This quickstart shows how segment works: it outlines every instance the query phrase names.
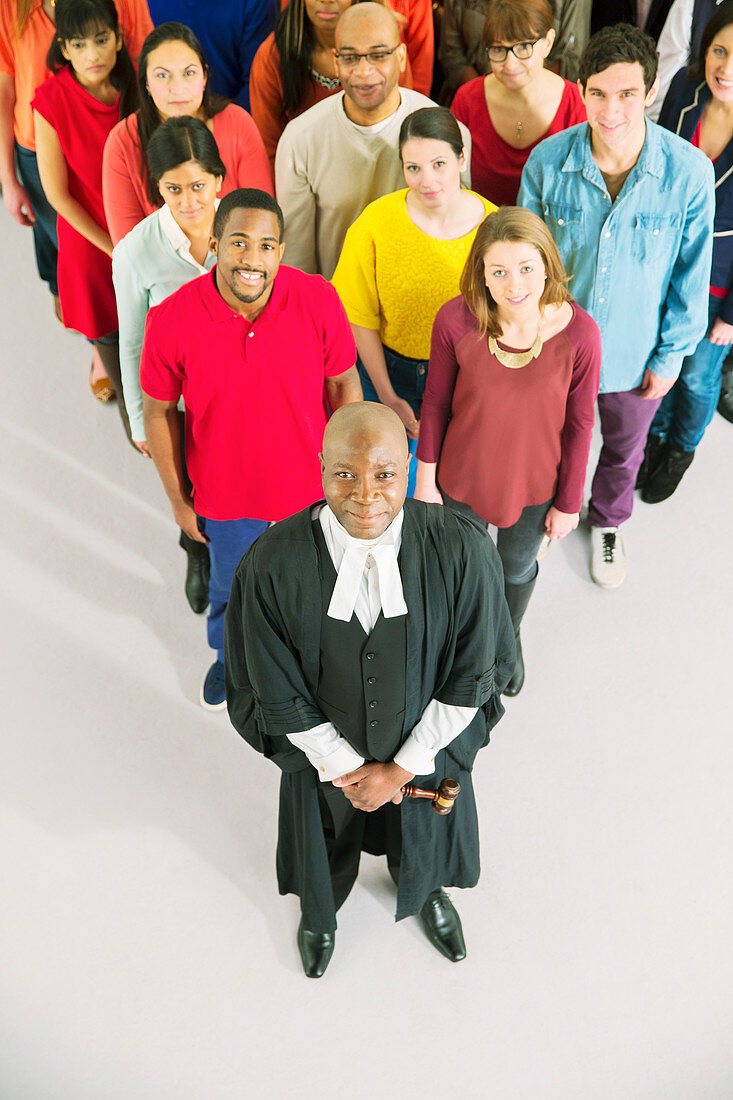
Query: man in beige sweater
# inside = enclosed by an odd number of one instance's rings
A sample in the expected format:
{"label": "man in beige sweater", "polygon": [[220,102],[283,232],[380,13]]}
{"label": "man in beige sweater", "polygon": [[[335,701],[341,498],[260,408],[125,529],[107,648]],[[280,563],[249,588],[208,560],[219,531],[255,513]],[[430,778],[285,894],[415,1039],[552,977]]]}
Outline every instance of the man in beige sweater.
{"label": "man in beige sweater", "polygon": [[[347,9],[340,18],[336,32],[336,64],[343,91],[320,102],[288,124],[279,143],[276,158],[276,192],[287,224],[285,262],[306,272],[332,278],[348,227],[370,202],[405,185],[398,148],[398,134],[404,118],[419,108],[436,105],[419,92],[398,87],[406,61],[406,47],[401,44],[397,22],[391,11],[377,3],[364,2]],[[461,126],[468,161],[470,157],[470,134]],[[464,184],[470,184],[467,167]]]}

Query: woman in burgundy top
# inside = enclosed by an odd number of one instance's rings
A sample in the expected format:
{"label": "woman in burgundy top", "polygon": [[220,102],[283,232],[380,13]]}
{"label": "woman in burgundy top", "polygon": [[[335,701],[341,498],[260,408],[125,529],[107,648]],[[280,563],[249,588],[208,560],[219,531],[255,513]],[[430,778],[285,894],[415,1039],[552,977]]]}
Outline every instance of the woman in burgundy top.
{"label": "woman in burgundy top", "polygon": [[517,639],[517,665],[505,694],[516,696],[525,680],[519,628],[537,577],[536,555],[545,534],[552,540],[564,537],[578,525],[600,376],[601,344],[598,326],[569,296],[565,272],[555,245],[544,223],[533,212],[506,206],[488,216],[478,230],[461,279],[461,295],[440,308],[433,327],[430,363],[421,417],[416,499],[447,504],[498,529],[497,545],[504,569],[506,595]]}
{"label": "woman in burgundy top", "polygon": [[512,205],[516,203],[522,169],[533,148],[544,138],[586,120],[586,112],[577,86],[543,67],[554,41],[553,14],[548,0],[489,0],[481,39],[492,71],[486,75],[469,81],[457,90],[451,109],[456,118],[467,126],[472,136],[471,171],[473,189],[497,205]]}

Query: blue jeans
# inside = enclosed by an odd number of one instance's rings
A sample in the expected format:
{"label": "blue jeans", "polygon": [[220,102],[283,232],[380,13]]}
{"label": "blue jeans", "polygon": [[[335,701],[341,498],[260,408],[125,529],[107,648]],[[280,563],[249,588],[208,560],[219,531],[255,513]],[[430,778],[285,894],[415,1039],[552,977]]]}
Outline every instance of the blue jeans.
{"label": "blue jeans", "polygon": [[47,283],[53,295],[58,296],[57,268],[58,242],[56,222],[57,216],[46,197],[41,183],[35,152],[16,145],[18,173],[21,182],[29,195],[35,216],[33,227],[34,243],[37,267],[41,279]]}
{"label": "blue jeans", "polygon": [[209,646],[217,652],[217,660],[224,662],[224,618],[235,570],[246,550],[268,526],[268,522],[245,518],[227,521],[216,521],[199,516],[198,521],[200,529],[209,539],[210,575],[209,595],[210,603],[207,619],[207,637]]}
{"label": "blue jeans", "polygon": [[709,301],[709,320],[708,333],[698,345],[694,352],[684,360],[681,372],[672,389],[663,399],[651,426],[650,433],[667,440],[675,450],[694,451],[699,444],[714,414],[720,395],[723,362],[731,348],[727,345],[712,345],[707,337],[724,301],[711,295]]}
{"label": "blue jeans", "polygon": [[[419,416],[427,379],[428,361],[415,359],[403,356],[383,345],[388,374],[396,394],[410,404],[417,419]],[[417,463],[415,455],[418,441],[408,437],[408,446],[411,457],[407,493],[408,497],[414,497]],[[361,361],[357,360],[362,386],[364,400],[379,402],[376,391]]]}

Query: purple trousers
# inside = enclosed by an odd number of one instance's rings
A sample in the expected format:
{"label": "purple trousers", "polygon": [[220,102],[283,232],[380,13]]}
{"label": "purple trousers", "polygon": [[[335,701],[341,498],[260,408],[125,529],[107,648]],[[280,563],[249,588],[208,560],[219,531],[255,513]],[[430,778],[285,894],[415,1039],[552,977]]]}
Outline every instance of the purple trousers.
{"label": "purple trousers", "polygon": [[592,527],[616,527],[625,522],[632,513],[635,481],[642,462],[649,428],[662,399],[648,400],[642,398],[640,388],[625,392],[598,394],[598,405],[603,443],[592,484],[588,521]]}

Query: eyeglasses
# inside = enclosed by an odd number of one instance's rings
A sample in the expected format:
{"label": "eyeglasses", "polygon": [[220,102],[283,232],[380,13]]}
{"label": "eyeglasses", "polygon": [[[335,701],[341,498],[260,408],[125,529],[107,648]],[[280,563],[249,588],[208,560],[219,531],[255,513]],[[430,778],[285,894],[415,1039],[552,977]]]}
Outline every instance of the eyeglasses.
{"label": "eyeglasses", "polygon": [[401,43],[389,50],[381,50],[373,52],[364,53],[344,52],[336,52],[335,56],[339,64],[344,68],[353,68],[357,66],[361,60],[366,60],[368,64],[377,67],[386,63],[388,59],[399,47]]}
{"label": "eyeglasses", "polygon": [[516,43],[508,47],[496,45],[489,46],[484,49],[490,62],[499,63],[503,63],[506,59],[510,51],[518,60],[525,60],[531,57],[533,52],[534,47],[540,40],[539,38],[532,41],[522,42]]}

